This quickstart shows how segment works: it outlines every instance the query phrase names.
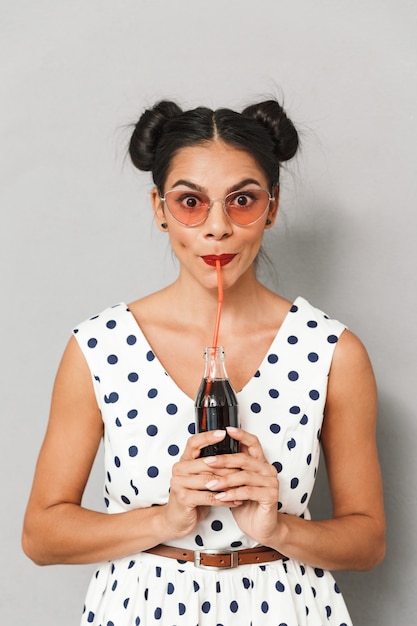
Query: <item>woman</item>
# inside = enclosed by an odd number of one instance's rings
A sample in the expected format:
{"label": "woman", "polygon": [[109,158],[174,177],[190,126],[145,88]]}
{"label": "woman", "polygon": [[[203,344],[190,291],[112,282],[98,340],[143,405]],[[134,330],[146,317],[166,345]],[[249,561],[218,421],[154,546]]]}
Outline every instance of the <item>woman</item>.
{"label": "woman", "polygon": [[[133,165],[152,174],[155,185],[151,197],[156,223],[168,235],[180,267],[175,283],[127,306],[120,304],[79,325],[67,347],[56,377],[49,425],[39,460],[24,525],[23,543],[26,553],[39,564],[100,562],[88,591],[82,623],[104,626],[228,624],[234,614],[240,625],[308,626],[351,624],[345,604],[329,570],[368,570],[383,559],[385,530],[380,473],[375,442],[376,400],[375,384],[369,359],[360,341],[340,323],[329,318],[300,297],[293,304],[264,287],[256,278],[255,263],[265,231],[273,226],[278,212],[280,164],[294,156],[299,143],[296,130],[277,101],[268,101],[248,107],[241,114],[225,109],[214,111],[204,108],[183,112],[175,103],[161,102],[140,116],[129,145]],[[224,296],[219,342],[226,349],[228,374],[238,397],[241,429],[228,428],[228,435],[240,443],[240,453],[200,457],[201,448],[223,440],[226,431],[194,432],[194,400],[202,375],[202,352],[210,344],[217,306],[216,262],[220,262]],[[104,437],[106,474],[105,499],[109,515],[85,509],[80,502],[101,438]],[[333,519],[312,522],[307,507],[317,470],[320,442],[324,451],[333,504]]]}

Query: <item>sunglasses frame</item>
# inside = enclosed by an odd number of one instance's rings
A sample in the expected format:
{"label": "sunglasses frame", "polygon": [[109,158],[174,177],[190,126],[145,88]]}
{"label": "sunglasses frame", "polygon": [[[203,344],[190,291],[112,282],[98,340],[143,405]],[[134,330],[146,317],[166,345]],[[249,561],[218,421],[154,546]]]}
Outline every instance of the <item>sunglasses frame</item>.
{"label": "sunglasses frame", "polygon": [[[203,195],[208,198],[209,203],[205,217],[194,224],[188,224],[181,221],[174,215],[170,209],[166,200],[167,193],[176,192],[180,192],[187,193],[188,190],[183,190],[171,189],[166,192],[164,196],[159,196],[160,201],[163,202],[173,219],[178,223],[188,228],[192,228],[200,225],[206,221],[211,210],[215,202],[221,202],[222,204],[223,210],[228,219],[234,224],[241,227],[245,227],[250,226],[258,222],[265,214],[268,210],[271,202],[275,199],[268,190],[260,188],[256,188],[256,191],[261,191],[268,194],[268,201],[264,210],[261,215],[251,222],[243,224],[236,221],[230,216],[226,208],[226,200],[229,196],[241,193],[242,195],[246,192],[255,191],[252,189],[246,189],[234,191],[231,192],[222,198],[211,198],[206,194],[195,190],[194,193]],[[193,195],[193,190],[189,190],[190,195]]]}

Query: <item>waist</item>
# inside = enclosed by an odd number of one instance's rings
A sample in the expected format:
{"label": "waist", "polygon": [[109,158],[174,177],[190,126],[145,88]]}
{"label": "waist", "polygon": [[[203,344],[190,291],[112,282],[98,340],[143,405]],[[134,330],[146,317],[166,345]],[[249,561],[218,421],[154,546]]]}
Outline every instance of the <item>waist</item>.
{"label": "waist", "polygon": [[279,560],[287,558],[283,554],[271,548],[264,546],[240,550],[198,550],[196,551],[174,547],[163,544],[158,545],[143,552],[186,562],[193,562],[196,567],[206,568],[218,570],[234,568],[240,565],[251,564],[260,564]]}

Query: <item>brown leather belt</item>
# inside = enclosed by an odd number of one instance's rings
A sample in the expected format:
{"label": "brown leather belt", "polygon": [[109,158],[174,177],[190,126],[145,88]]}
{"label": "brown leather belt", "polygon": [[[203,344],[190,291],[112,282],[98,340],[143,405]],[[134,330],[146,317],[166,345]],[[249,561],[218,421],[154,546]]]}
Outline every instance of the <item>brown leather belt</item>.
{"label": "brown leather belt", "polygon": [[280,560],[287,557],[273,549],[265,546],[260,546],[250,549],[227,551],[229,550],[202,550],[196,551],[173,547],[163,544],[158,545],[143,552],[193,563],[198,567],[215,569],[232,568],[245,564],[257,564]]}

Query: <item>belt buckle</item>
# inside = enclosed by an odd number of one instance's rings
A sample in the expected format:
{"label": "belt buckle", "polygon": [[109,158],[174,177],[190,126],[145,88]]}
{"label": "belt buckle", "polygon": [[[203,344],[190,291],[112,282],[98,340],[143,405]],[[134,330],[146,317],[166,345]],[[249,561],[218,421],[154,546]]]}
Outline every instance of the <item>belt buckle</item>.
{"label": "belt buckle", "polygon": [[[238,551],[234,550],[199,550],[194,552],[194,565],[200,568],[219,571],[219,570],[236,568],[239,565],[238,560]],[[230,565],[227,564],[219,566],[211,566],[201,563],[201,554],[214,555],[221,555],[230,556]]]}

